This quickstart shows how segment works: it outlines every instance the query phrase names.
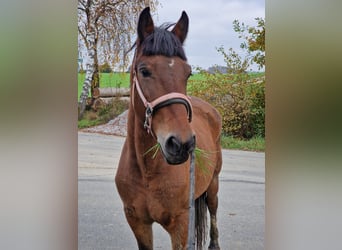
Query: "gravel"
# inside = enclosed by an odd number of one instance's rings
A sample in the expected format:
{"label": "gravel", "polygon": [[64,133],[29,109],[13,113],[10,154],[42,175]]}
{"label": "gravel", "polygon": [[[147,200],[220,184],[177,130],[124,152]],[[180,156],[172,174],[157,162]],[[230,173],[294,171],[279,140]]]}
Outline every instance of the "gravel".
{"label": "gravel", "polygon": [[114,119],[109,121],[107,124],[105,124],[89,128],[82,129],[79,131],[86,132],[97,133],[109,135],[123,136],[127,136],[127,121],[128,109]]}

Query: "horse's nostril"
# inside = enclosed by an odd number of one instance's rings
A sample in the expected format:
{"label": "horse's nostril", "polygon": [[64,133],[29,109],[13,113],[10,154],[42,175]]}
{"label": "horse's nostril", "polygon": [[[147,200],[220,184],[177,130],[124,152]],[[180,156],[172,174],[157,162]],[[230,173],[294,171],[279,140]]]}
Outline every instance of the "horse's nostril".
{"label": "horse's nostril", "polygon": [[176,154],[180,152],[182,148],[182,145],[180,141],[175,137],[174,136],[170,136],[167,140],[166,142],[166,146],[167,150],[171,153]]}
{"label": "horse's nostril", "polygon": [[195,147],[195,137],[194,135],[190,137],[190,139],[184,142],[182,142],[176,137],[175,136],[171,136],[166,140],[166,144],[165,145],[168,152],[174,155],[188,153],[191,151],[193,151]]}

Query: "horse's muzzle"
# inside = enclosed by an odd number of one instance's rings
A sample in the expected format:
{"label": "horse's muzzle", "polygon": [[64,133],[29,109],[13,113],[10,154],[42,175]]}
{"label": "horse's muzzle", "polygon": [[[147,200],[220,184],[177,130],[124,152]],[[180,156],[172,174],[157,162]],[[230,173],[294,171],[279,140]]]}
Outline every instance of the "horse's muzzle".
{"label": "horse's muzzle", "polygon": [[162,144],[162,151],[165,158],[168,164],[175,165],[184,163],[189,157],[189,153],[193,151],[195,148],[196,141],[195,136],[196,135],[192,135],[189,139],[184,142],[183,142],[176,136],[170,135],[165,141],[164,147]]}

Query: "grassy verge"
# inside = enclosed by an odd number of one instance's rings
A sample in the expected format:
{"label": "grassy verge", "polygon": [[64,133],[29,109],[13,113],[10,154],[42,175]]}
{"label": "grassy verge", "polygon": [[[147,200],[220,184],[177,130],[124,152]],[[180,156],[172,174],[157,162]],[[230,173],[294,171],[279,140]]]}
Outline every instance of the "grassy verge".
{"label": "grassy verge", "polygon": [[87,128],[99,125],[104,124],[103,120],[95,118],[94,120],[89,120],[84,118],[78,121],[78,128],[80,129]]}
{"label": "grassy verge", "polygon": [[265,138],[257,137],[252,138],[248,140],[243,140],[231,137],[232,136],[222,136],[221,139],[221,144],[222,148],[227,149],[232,149],[250,151],[264,152],[265,150]]}

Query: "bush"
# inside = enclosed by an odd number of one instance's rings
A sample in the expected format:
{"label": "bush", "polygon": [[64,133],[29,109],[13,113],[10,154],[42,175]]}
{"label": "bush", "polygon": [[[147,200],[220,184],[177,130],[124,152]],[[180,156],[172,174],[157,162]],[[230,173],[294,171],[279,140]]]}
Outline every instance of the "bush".
{"label": "bush", "polygon": [[112,69],[108,62],[103,63],[105,64],[99,65],[98,70],[100,71],[98,72],[105,73],[112,73]]}
{"label": "bush", "polygon": [[118,98],[113,98],[112,102],[111,102],[107,104],[103,104],[103,106],[99,106],[97,110],[96,111],[92,109],[86,110],[84,115],[82,119],[78,121],[78,128],[82,128],[94,126],[107,123],[108,122],[116,117],[128,109],[129,103],[127,100],[122,100]]}
{"label": "bush", "polygon": [[128,109],[129,103],[128,101],[124,100],[120,100],[120,98],[113,98],[113,99],[110,103],[106,104],[97,111],[97,114],[104,124],[122,113],[126,110]]}
{"label": "bush", "polygon": [[209,74],[205,72],[201,72],[204,76],[202,80],[190,80],[189,83],[188,93],[201,98],[213,105],[220,113],[222,117],[222,130],[223,134],[243,139],[249,139],[255,136],[264,137],[265,135],[265,127],[264,123],[265,113],[265,104],[264,100],[265,96],[265,80],[264,76],[256,77],[249,74]]}

